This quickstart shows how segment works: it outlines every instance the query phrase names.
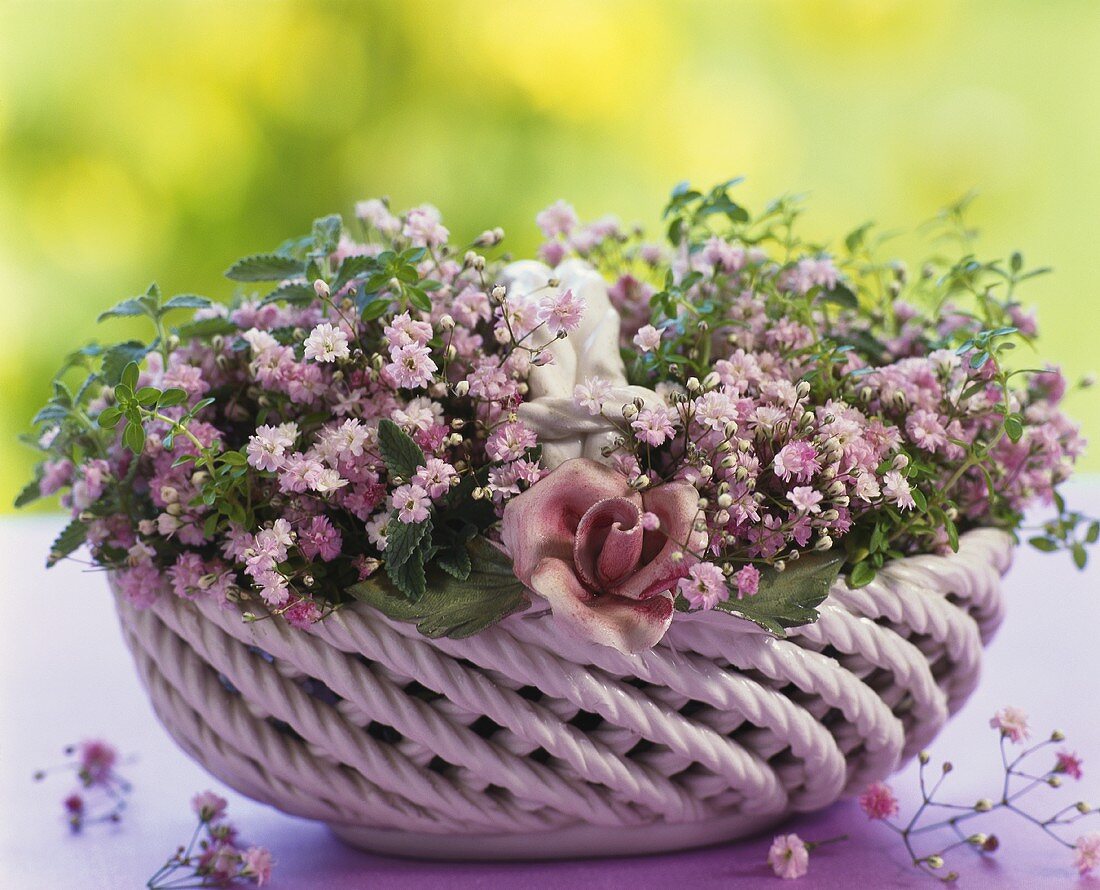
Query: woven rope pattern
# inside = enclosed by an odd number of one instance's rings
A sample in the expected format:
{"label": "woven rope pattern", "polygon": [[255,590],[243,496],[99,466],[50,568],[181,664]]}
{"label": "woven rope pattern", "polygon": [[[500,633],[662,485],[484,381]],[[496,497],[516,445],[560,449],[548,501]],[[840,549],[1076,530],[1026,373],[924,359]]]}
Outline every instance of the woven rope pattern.
{"label": "woven rope pattern", "polygon": [[778,641],[747,624],[716,613],[679,616],[659,646],[635,657],[561,637],[545,613],[534,608],[468,640],[431,640],[364,607],[344,609],[306,633],[272,620],[245,625],[236,612],[164,595],[144,612],[115,597],[125,636],[155,710],[179,745],[229,786],[290,813],[343,825],[437,836],[537,834],[588,826],[610,829],[712,822],[744,815],[729,834],[789,812],[817,809],[886,775],[928,743],[977,683],[981,647],[1002,618],[999,580],[1011,561],[1011,539],[999,532],[980,530],[964,534],[958,555],[911,557],[889,566],[866,588],[852,590],[839,580],[816,622]]}

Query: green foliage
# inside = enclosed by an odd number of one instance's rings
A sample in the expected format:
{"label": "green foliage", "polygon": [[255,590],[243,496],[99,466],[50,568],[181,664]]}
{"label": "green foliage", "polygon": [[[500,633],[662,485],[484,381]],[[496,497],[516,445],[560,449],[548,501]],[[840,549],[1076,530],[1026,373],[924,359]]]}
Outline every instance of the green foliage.
{"label": "green foliage", "polygon": [[81,546],[87,540],[88,525],[79,518],[74,518],[57,537],[51,546],[47,560],[47,567],[52,567],[58,562],[71,554]]}
{"label": "green foliage", "polygon": [[399,426],[389,419],[381,419],[378,428],[379,447],[384,461],[391,476],[407,479],[415,475],[418,468],[424,465],[425,459],[422,449]]}
{"label": "green foliage", "polygon": [[242,282],[260,282],[280,280],[303,275],[303,264],[293,258],[276,254],[259,254],[242,258],[235,263],[225,272],[225,276],[232,280]]}
{"label": "green foliage", "polygon": [[740,600],[731,598],[717,604],[716,609],[748,619],[772,634],[783,638],[786,629],[814,622],[818,616],[816,608],[827,596],[832,585],[836,581],[844,561],[842,553],[807,553],[796,560],[787,562],[782,572],[771,566],[762,567],[758,593]]}
{"label": "green foliage", "polygon": [[348,588],[348,594],[377,609],[393,620],[415,623],[419,631],[429,637],[465,638],[474,634],[529,606],[529,600],[522,584],[515,578],[510,561],[501,551],[485,539],[477,536],[463,548],[470,568],[463,579],[445,571],[433,571],[425,586],[425,593],[412,601],[382,578],[372,577]]}

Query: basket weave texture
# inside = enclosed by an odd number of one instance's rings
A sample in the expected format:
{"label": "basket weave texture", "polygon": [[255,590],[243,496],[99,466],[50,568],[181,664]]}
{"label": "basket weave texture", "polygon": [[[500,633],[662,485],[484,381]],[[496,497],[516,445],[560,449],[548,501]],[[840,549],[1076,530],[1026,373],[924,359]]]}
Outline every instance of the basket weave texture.
{"label": "basket weave texture", "polygon": [[957,554],[912,557],[890,563],[870,585],[853,591],[840,579],[821,608],[820,620],[775,640],[750,624],[716,612],[677,616],[661,644],[637,657],[562,637],[547,612],[534,607],[470,639],[431,639],[364,606],[346,607],[304,633],[274,619],[245,624],[237,611],[162,594],[150,609],[138,610],[115,594],[124,635],[159,719],[182,748],[228,786],[289,813],[327,822],[348,842],[385,852],[445,858],[534,858],[650,852],[696,846],[757,832],[791,813],[819,809],[888,775],[929,742],[977,684],[982,647],[1003,616],[999,581],[1012,560],[1012,541],[1005,533],[981,529],[964,534]]}

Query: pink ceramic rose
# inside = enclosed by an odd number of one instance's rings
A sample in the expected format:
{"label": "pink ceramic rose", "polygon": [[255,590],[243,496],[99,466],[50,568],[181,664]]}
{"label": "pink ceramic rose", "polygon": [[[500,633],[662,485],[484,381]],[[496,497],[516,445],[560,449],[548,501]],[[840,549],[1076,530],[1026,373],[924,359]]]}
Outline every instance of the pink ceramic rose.
{"label": "pink ceramic rose", "polygon": [[[699,511],[699,493],[687,482],[671,482],[638,494],[622,474],[593,460],[578,457],[564,462],[535,485],[509,502],[503,514],[502,540],[513,560],[515,575],[528,587],[548,601],[556,620],[578,637],[631,654],[650,648],[662,638],[673,617],[673,589],[692,561],[683,557],[685,550],[699,551],[705,542],[693,528]],[[643,513],[654,513],[660,525],[651,531],[643,527]]]}

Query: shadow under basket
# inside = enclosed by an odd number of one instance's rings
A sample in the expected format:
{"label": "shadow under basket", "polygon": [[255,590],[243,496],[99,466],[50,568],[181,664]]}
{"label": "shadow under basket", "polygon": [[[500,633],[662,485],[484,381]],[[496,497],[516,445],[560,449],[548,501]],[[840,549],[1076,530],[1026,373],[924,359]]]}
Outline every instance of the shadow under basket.
{"label": "shadow under basket", "polygon": [[179,745],[214,776],[247,796],[294,815],[325,821],[342,840],[364,849],[421,858],[522,859],[621,855],[691,848],[758,833],[794,813],[817,810],[890,774],[929,742],[977,684],[982,647],[1003,616],[999,581],[1011,563],[1013,542],[1006,533],[982,529],[963,535],[957,555],[909,557],[887,565],[870,585],[853,591],[840,578],[821,607],[820,620],[778,640],[722,612],[678,615],[661,644],[637,657],[567,638],[537,609],[513,616],[473,638],[431,640],[361,604],[345,608],[304,632],[279,621],[244,622],[237,610],[162,594],[149,609],[137,610],[115,591],[122,630],[158,717]]}

